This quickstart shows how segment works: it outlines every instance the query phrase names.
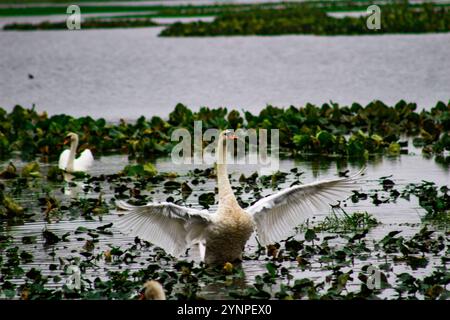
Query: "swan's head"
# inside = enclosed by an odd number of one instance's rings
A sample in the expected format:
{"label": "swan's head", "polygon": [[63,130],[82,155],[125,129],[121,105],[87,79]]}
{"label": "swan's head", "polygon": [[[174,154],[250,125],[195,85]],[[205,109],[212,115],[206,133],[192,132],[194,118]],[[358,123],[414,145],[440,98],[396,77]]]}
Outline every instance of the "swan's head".
{"label": "swan's head", "polygon": [[234,131],[229,129],[225,130],[220,133],[220,138],[222,138],[224,140],[236,140],[237,138],[237,137]]}
{"label": "swan's head", "polygon": [[147,281],[144,285],[144,292],[140,299],[145,300],[166,300],[166,297],[162,286],[159,282],[154,280],[149,280],[151,281]]}
{"label": "swan's head", "polygon": [[64,140],[64,145],[69,144],[71,144],[73,142],[78,142],[78,135],[75,133],[69,132],[71,133],[68,133]]}

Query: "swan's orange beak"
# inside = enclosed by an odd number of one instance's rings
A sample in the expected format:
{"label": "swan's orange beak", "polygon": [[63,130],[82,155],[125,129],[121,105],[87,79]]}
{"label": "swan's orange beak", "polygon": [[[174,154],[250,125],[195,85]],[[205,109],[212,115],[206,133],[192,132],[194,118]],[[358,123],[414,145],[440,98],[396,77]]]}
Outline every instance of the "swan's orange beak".
{"label": "swan's orange beak", "polygon": [[238,139],[237,135],[234,134],[226,137],[228,138],[226,139],[231,140],[237,140]]}
{"label": "swan's orange beak", "polygon": [[71,138],[70,137],[66,137],[64,140],[63,145],[65,145],[70,144],[71,140]]}

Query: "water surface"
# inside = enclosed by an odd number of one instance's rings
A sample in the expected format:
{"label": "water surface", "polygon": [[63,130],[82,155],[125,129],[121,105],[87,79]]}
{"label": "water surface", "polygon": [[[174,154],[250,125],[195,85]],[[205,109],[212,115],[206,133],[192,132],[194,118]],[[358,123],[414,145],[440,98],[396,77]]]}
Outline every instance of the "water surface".
{"label": "water surface", "polygon": [[[88,221],[80,217],[63,216],[57,219],[44,220],[40,211],[36,210],[34,220],[21,225],[7,226],[4,222],[2,235],[10,235],[14,238],[11,246],[18,245],[23,250],[31,252],[34,256],[34,262],[21,266],[27,270],[33,267],[43,270],[44,275],[59,275],[60,270],[48,271],[49,264],[59,262],[48,253],[55,251],[57,256],[65,259],[77,256],[85,242],[83,235],[68,237],[71,241],[43,247],[42,231],[46,228],[60,236],[81,227],[94,228],[113,221],[117,218],[113,211],[103,216],[94,216],[94,221]],[[413,154],[373,159],[369,163],[366,174],[359,189],[362,193],[380,189],[380,177],[390,176],[396,184],[396,189],[401,190],[407,183],[419,183],[423,180],[434,181],[438,186],[450,184],[450,172],[447,167],[435,164],[434,160]],[[345,212],[366,211],[374,216],[381,224],[369,232],[367,239],[369,244],[372,240],[381,240],[389,231],[402,230],[401,236],[409,238],[421,228],[421,219],[425,213],[414,196],[409,201],[399,198],[396,202],[374,206],[370,200],[356,203],[346,201]],[[279,169],[288,173],[290,169],[295,168],[304,173],[299,179],[304,184],[318,179],[335,178],[338,171],[347,167],[352,173],[359,169],[359,165],[340,163],[345,167],[338,167],[336,162],[320,158],[311,158],[300,160],[281,160]],[[94,175],[118,173],[128,162],[127,156],[108,156],[97,159],[90,174]],[[266,261],[258,259],[244,261],[242,265],[246,277],[232,285],[238,288],[245,288],[253,283],[257,275],[262,275],[266,270]],[[112,246],[124,248],[134,243],[134,237],[123,235],[113,227],[113,236],[100,236],[94,252],[103,252]],[[283,262],[284,266],[288,267],[296,279],[308,277],[317,280],[324,279],[330,272],[321,264],[315,263],[302,272],[294,262]],[[176,179],[181,182],[190,180],[188,171],[197,168],[204,168],[208,166],[175,165],[168,159],[160,159],[155,163],[159,171],[166,172],[177,172],[180,177]],[[440,256],[431,256],[429,266],[414,271],[404,265],[393,265],[395,275],[406,271],[419,277],[429,275],[440,262]],[[52,194],[62,201],[69,199],[76,195],[82,198],[97,197],[96,193],[83,193],[81,189],[72,188],[73,194],[68,193],[67,185],[61,184],[53,187]],[[205,183],[193,187],[194,192],[185,202],[195,207],[199,207],[197,197],[204,192],[213,192],[216,185],[214,179],[208,179]],[[94,269],[88,268],[83,277],[91,280],[98,276],[105,278],[108,271],[118,270],[119,266],[107,264],[100,261]],[[208,299],[219,299],[227,297],[229,288],[213,284],[202,288],[201,295]],[[254,165],[232,165],[229,169],[234,186],[239,186],[237,180],[242,173],[248,176],[259,168]],[[135,270],[145,267],[154,254],[153,248],[144,250],[134,263],[126,265],[126,269]],[[365,264],[369,263],[375,266],[385,263],[385,259],[373,252],[366,261],[358,261],[353,265],[343,269],[343,271],[352,269],[358,271]],[[30,194],[26,191],[18,200],[23,206],[33,206],[37,198],[46,195],[38,193]],[[161,185],[156,185],[151,188],[154,201],[165,201],[168,195],[164,193]],[[255,254],[256,242],[253,236],[246,246],[246,255]],[[22,236],[36,236],[38,240],[36,244],[25,245],[21,243]],[[326,210],[321,212],[315,212],[315,218],[311,221],[320,221],[331,213]],[[108,200],[115,195],[107,186],[102,188],[103,197]],[[198,261],[198,256],[194,250],[182,259]],[[287,187],[297,179],[291,177],[278,187]],[[389,289],[383,293],[383,297],[393,297],[394,291]],[[265,187],[263,194],[268,195],[275,191]],[[252,195],[243,193],[243,200],[251,199]],[[358,279],[349,288],[358,289]],[[342,241],[330,242],[331,246],[342,244]],[[23,165],[20,161],[14,161],[19,168]],[[302,239],[304,233],[300,233],[297,239]],[[210,210],[214,212],[217,207],[215,204]],[[18,279],[13,282],[20,283],[24,280]],[[395,277],[388,280],[393,284]],[[59,286],[55,283],[49,286]],[[162,265],[161,268],[170,268]],[[326,233],[319,236],[329,235]]]}
{"label": "water surface", "polygon": [[[365,104],[376,98],[392,105],[402,99],[417,102],[420,108],[430,108],[439,100],[448,101],[450,89],[450,58],[450,34],[359,36],[346,36],[326,37],[312,36],[165,38],[157,37],[160,28],[139,29],[15,32],[0,32],[0,106],[10,110],[16,103],[29,107],[35,104],[37,109],[52,114],[66,113],[77,116],[88,115],[115,120],[122,118],[134,119],[140,116],[167,115],[178,102],[184,103],[195,110],[202,106],[216,107],[223,106],[257,112],[270,103],[279,106],[302,105],[308,102],[319,104],[332,101],[344,104],[359,102]],[[35,79],[29,79],[27,74],[32,74]]]}

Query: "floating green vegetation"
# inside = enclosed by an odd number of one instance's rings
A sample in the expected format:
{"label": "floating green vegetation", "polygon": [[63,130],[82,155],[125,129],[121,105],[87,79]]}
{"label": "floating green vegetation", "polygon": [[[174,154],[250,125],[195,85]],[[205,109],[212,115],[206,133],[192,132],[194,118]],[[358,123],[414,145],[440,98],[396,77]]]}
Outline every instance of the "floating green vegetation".
{"label": "floating green vegetation", "polygon": [[124,168],[123,173],[129,176],[143,176],[152,177],[156,176],[157,172],[156,168],[151,163],[147,163],[143,165],[139,164],[133,165],[128,165]]}
{"label": "floating green vegetation", "polygon": [[[220,286],[227,298],[244,299],[349,299],[359,298],[378,299],[387,288],[401,299],[448,299],[449,293],[447,287],[450,282],[450,275],[445,269],[445,260],[425,276],[418,277],[412,272],[394,272],[393,266],[403,266],[403,270],[424,269],[431,261],[431,255],[443,254],[448,248],[444,237],[424,228],[408,239],[398,236],[399,231],[391,232],[371,247],[365,233],[357,234],[345,243],[338,245],[329,242],[339,236],[319,238],[315,233],[312,238],[305,235],[305,241],[289,240],[264,254],[245,260],[259,260],[266,266],[266,272],[256,276],[252,283],[243,286],[245,274],[240,266],[229,263],[217,268],[206,268],[191,261],[173,259],[147,242],[135,238],[134,243],[120,246],[110,246],[106,250],[100,246],[113,235],[110,223],[93,229],[80,227],[61,236],[47,230],[43,231],[42,236],[46,241],[42,244],[53,257],[55,262],[41,269],[33,263],[34,257],[26,248],[11,246],[4,251],[4,259],[0,261],[2,276],[0,280],[0,296],[4,298],[37,299],[138,299],[144,282],[150,279],[161,281],[168,299],[185,300],[205,299],[203,289]],[[86,244],[63,256],[48,248],[60,248],[70,242],[75,237],[80,237]],[[320,263],[322,271],[326,276],[312,279],[295,276],[301,271],[313,269],[312,265]],[[74,268],[80,271],[79,287],[74,287],[70,281]],[[101,278],[96,274],[100,266],[108,269]],[[373,270],[377,271],[378,283],[373,283]],[[366,263],[369,258],[377,263]],[[90,236],[86,242],[82,236]],[[19,284],[15,279],[24,279]]]}
{"label": "floating green vegetation", "polygon": [[370,214],[366,212],[355,212],[348,214],[345,210],[341,209],[343,213],[336,213],[334,209],[332,214],[325,217],[323,221],[318,222],[314,227],[314,230],[324,232],[324,231],[335,232],[360,232],[371,229],[380,224],[375,217]]}
{"label": "floating green vegetation", "polygon": [[425,210],[425,214],[423,218],[424,222],[428,222],[439,225],[448,226],[448,222],[450,221],[450,200],[449,189],[447,185],[437,186],[434,182],[422,181],[421,183],[409,184],[402,190],[395,189],[395,183],[387,177],[383,177],[381,180],[382,190],[374,190],[369,193],[364,193],[355,191],[350,200],[354,203],[358,203],[359,201],[363,201],[369,198],[372,199],[372,203],[377,206],[394,202],[399,198],[410,200],[411,196],[417,197],[419,201],[419,205]]}
{"label": "floating green vegetation", "polygon": [[265,9],[266,8],[225,13],[216,17],[214,21],[210,22],[199,21],[187,23],[174,23],[161,32],[160,36],[222,36],[245,35],[271,35],[294,34],[337,35],[377,34],[394,33],[413,33],[436,32],[450,32],[450,11],[447,7],[443,7],[430,3],[426,3],[411,8],[406,2],[398,4],[381,4],[381,29],[371,30],[367,28],[367,16],[335,18],[329,15],[321,8],[309,4],[293,6],[289,4],[281,5],[277,8]]}
{"label": "floating green vegetation", "polygon": [[[82,29],[88,29],[111,28],[129,28],[148,27],[155,26],[159,25],[147,17],[143,19],[115,19],[111,20],[99,19],[88,19],[83,21],[81,25]],[[67,30],[67,25],[65,21],[61,22],[55,22],[45,21],[43,22],[34,24],[28,23],[16,23],[6,24],[3,28],[3,30],[18,30],[22,31],[33,30]]]}
{"label": "floating green vegetation", "polygon": [[425,209],[427,213],[425,217],[426,221],[428,221],[442,225],[448,226],[450,222],[450,196],[449,192],[450,190],[448,186],[442,186],[440,188],[431,182],[424,181],[422,184],[409,184],[403,194],[404,197],[409,197],[411,194],[416,196],[419,200],[420,206]]}
{"label": "floating green vegetation", "polygon": [[[103,28],[116,26],[125,27],[140,27],[145,26],[131,20],[139,19],[185,17],[218,17],[217,21],[211,24],[197,23],[185,25],[178,24],[163,33],[166,35],[175,35],[179,36],[196,35],[214,35],[225,34],[229,35],[242,34],[275,34],[298,33],[335,34],[359,34],[365,23],[365,18],[352,18],[334,19],[324,14],[328,12],[351,11],[365,12],[369,5],[377,4],[383,8],[383,14],[386,9],[386,1],[371,1],[367,0],[349,1],[307,1],[302,3],[292,2],[281,2],[246,4],[177,5],[111,5],[107,3],[103,5],[89,4],[89,0],[85,0],[80,5],[82,14],[115,14],[108,16],[97,16],[94,20],[102,20],[106,19],[121,20],[117,25],[99,21],[82,23],[82,28]],[[436,23],[437,19],[429,11],[425,14],[410,14],[424,8],[422,4],[399,1],[400,4],[389,6],[397,8],[406,8],[409,13],[403,13],[398,10],[392,11],[397,15],[383,18],[382,23],[390,28],[390,32],[420,32],[441,31],[445,31],[445,23]],[[18,7],[7,7],[0,8],[0,16],[61,15],[66,15],[66,6],[54,6],[44,1],[45,5],[35,6],[31,4]],[[39,24],[13,24],[7,25],[6,30],[41,30],[66,29],[65,23],[52,23],[47,22]],[[433,4],[433,9],[448,8],[448,3]],[[323,24],[324,27],[306,27],[306,23],[317,23]],[[416,23],[416,27],[412,27],[411,19],[421,19]],[[0,0],[0,2],[7,2],[11,0]],[[267,23],[270,19],[274,22]],[[30,2],[41,2],[31,0]],[[289,12],[294,14],[285,14]]]}
{"label": "floating green vegetation", "polygon": [[[189,197],[197,197],[203,208],[216,204],[216,193],[203,188],[215,178],[214,168],[196,169],[184,175],[156,171],[152,165],[131,165],[116,174],[81,177],[66,185],[49,178],[49,174],[53,169],[31,162],[19,168],[11,164],[4,169],[0,189],[0,298],[29,299],[139,299],[143,284],[153,278],[161,283],[169,299],[190,300],[208,298],[207,291],[219,290],[223,298],[248,299],[329,299],[378,298],[386,296],[408,299],[448,299],[450,278],[446,265],[449,251],[448,234],[424,227],[412,235],[404,235],[397,229],[376,240],[369,237],[367,230],[375,226],[377,221],[368,213],[355,213],[333,217],[319,229],[311,227],[301,231],[300,235],[258,250],[246,250],[243,263],[249,260],[265,266],[265,270],[249,282],[241,266],[228,263],[215,269],[207,268],[202,264],[171,257],[162,250],[137,238],[124,240],[114,227],[110,213],[114,208],[114,199],[123,199],[138,204],[159,199],[187,205]],[[447,189],[428,183],[409,185],[398,191],[394,180],[384,176],[380,181],[380,188],[366,195],[359,193],[349,200],[354,201],[372,200],[378,206],[381,197],[374,197],[378,193],[387,193],[391,200],[407,195],[420,198],[419,204],[433,214],[448,209]],[[262,192],[283,184],[298,183],[302,173],[296,167],[288,172],[277,172],[268,176],[260,176],[256,173],[247,176],[233,177],[231,182],[239,201],[252,202],[260,198]],[[9,231],[8,225],[29,222],[39,225],[42,220],[47,222],[37,229],[27,230],[26,235]],[[379,271],[379,286],[371,287],[369,281],[373,275],[369,266]],[[80,185],[78,196],[65,196],[60,188],[70,189]],[[79,224],[66,228],[58,228],[60,219]],[[307,270],[324,276],[306,278],[299,273]],[[74,286],[74,269],[79,271],[79,287]],[[51,262],[38,264],[43,259]]]}
{"label": "floating green vegetation", "polygon": [[[376,299],[386,297],[404,299],[449,299],[448,232],[423,227],[412,235],[405,235],[399,230],[390,232],[376,240],[367,232],[379,222],[366,212],[345,213],[328,216],[322,223],[301,229],[301,235],[257,250],[247,250],[243,260],[262,264],[266,270],[249,282],[239,265],[228,264],[213,270],[191,261],[176,260],[151,244],[137,239],[124,241],[114,228],[110,214],[116,199],[125,199],[131,203],[141,204],[158,199],[185,205],[193,198],[205,209],[217,204],[216,193],[204,187],[217,177],[214,168],[192,170],[186,174],[158,172],[152,164],[130,164],[116,174],[76,177],[72,182],[63,184],[60,170],[53,168],[34,161],[36,155],[45,161],[55,160],[51,156],[62,149],[62,138],[68,130],[80,133],[80,144],[99,154],[112,153],[126,153],[132,156],[167,154],[171,149],[170,135],[175,128],[185,127],[192,131],[194,120],[203,120],[203,128],[280,128],[280,141],[284,150],[293,154],[304,152],[349,155],[349,143],[356,137],[363,147],[362,158],[371,153],[396,154],[407,146],[398,139],[402,135],[414,136],[422,148],[441,153],[448,149],[449,113],[450,104],[439,103],[429,111],[415,112],[415,105],[401,101],[393,108],[376,101],[364,107],[357,104],[347,107],[330,104],[283,109],[269,106],[258,115],[227,110],[202,108],[199,112],[193,112],[179,104],[166,120],[156,117],[149,120],[142,117],[134,123],[107,123],[104,119],[78,118],[62,115],[49,117],[17,106],[9,113],[0,109],[0,145],[6,157],[18,153],[31,161],[21,167],[13,162],[0,169],[0,298],[31,299],[139,299],[144,282],[152,278],[162,283],[168,299],[202,299],[208,296],[206,292],[219,289],[224,298],[247,299]],[[392,177],[381,177],[378,190],[354,192],[348,201],[367,201],[377,206],[414,196],[425,211],[422,221],[436,228],[435,222],[449,226],[450,199],[448,186],[438,186],[430,182],[414,183],[400,189]],[[276,172],[270,175],[249,174],[231,178],[231,182],[239,203],[245,207],[262,197],[265,191],[278,189],[280,185],[299,184],[303,172],[293,167],[289,172]],[[24,235],[9,231],[9,225],[43,222],[42,227]],[[57,221],[75,220],[79,225],[69,229],[59,229]],[[70,283],[75,268],[80,271],[80,286],[76,288]],[[373,267],[378,271],[380,285],[372,287]],[[77,196],[64,196],[63,191],[79,188]],[[307,270],[321,276],[306,278],[299,273]],[[333,145],[342,137],[348,142],[335,149]],[[299,144],[304,136],[311,138],[311,144]],[[46,258],[51,263],[37,264]]]}
{"label": "floating green vegetation", "polygon": [[415,112],[416,104],[400,101],[394,106],[388,106],[379,101],[373,101],[364,107],[356,103],[349,106],[340,106],[334,103],[324,104],[320,107],[308,104],[303,107],[278,108],[269,105],[257,115],[246,112],[242,114],[235,110],[229,111],[225,108],[211,109],[203,106],[198,112],[193,112],[182,104],[178,104],[166,120],[156,116],[148,120],[143,116],[131,124],[122,120],[118,123],[109,123],[105,120],[88,117],[75,118],[67,115],[55,115],[50,117],[45,113],[39,113],[34,110],[16,106],[10,113],[0,108],[0,158],[6,159],[16,152],[25,160],[33,160],[38,156],[43,161],[55,160],[63,149],[63,138],[69,131],[78,133],[80,137],[80,149],[90,148],[95,155],[118,153],[127,154],[131,157],[153,157],[169,155],[178,141],[171,141],[171,133],[178,128],[185,128],[193,134],[195,121],[202,121],[202,129],[216,128],[279,129],[279,138],[281,151],[290,155],[307,154],[337,155],[365,159],[372,154],[381,154],[396,155],[407,151],[408,143],[399,139],[403,136],[414,137],[414,146],[421,147],[424,153],[434,153],[446,157],[444,153],[450,149],[450,103],[439,102],[428,111]]}

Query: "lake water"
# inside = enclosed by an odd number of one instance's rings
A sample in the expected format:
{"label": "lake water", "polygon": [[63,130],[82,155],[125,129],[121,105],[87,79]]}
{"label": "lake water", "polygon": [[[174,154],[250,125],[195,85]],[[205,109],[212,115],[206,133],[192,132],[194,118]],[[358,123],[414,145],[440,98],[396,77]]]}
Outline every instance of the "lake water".
{"label": "lake water", "polygon": [[[392,104],[401,99],[417,102],[421,108],[428,108],[440,100],[448,101],[450,90],[450,34],[403,35],[337,37],[295,36],[268,37],[158,38],[158,28],[145,29],[29,32],[0,32],[0,105],[9,110],[17,103],[28,107],[35,103],[37,109],[52,114],[65,113],[77,116],[88,115],[115,120],[121,118],[132,119],[144,114],[166,116],[179,101],[195,109],[204,105],[212,107],[223,106],[257,112],[268,103],[284,106],[333,101],[346,104],[354,102],[366,103],[375,98]],[[35,221],[15,226],[0,225],[0,234],[13,236],[12,244],[34,253],[34,262],[23,266],[27,270],[34,266],[42,270],[47,275],[59,274],[61,270],[53,272],[47,269],[56,260],[48,253],[55,249],[58,257],[78,256],[84,242],[71,236],[71,242],[43,247],[42,229],[47,228],[60,236],[81,226],[92,228],[114,221],[112,213],[90,221],[65,215],[52,222],[45,221],[36,199],[44,194],[44,190],[20,195],[16,200],[36,213]],[[392,175],[399,189],[412,182],[432,181],[439,185],[450,185],[450,172],[448,166],[437,164],[433,158],[426,158],[410,145],[410,154],[397,157],[381,157],[370,161],[362,192],[380,188],[379,177]],[[370,200],[348,205],[347,211],[366,211],[375,216],[382,224],[369,232],[368,239],[378,240],[393,230],[400,230],[406,238],[418,231],[424,210],[420,206],[414,196],[409,201],[403,199],[376,207]],[[283,172],[295,167],[306,173],[300,177],[302,182],[334,177],[337,171],[336,163],[313,158],[305,160],[285,160],[280,163]],[[93,175],[116,173],[129,163],[126,156],[98,157],[92,171]],[[133,242],[133,238],[125,236],[113,228],[113,236],[102,236],[94,251],[102,252],[112,246],[126,246]],[[255,277],[265,272],[265,261],[249,260],[243,263],[247,284],[253,283]],[[187,171],[198,166],[175,166],[166,159],[160,159],[155,163],[160,171],[175,171],[181,175],[179,181],[185,180]],[[209,178],[205,184],[195,188],[188,202],[196,206],[198,194],[214,191],[215,181]],[[296,272],[295,277],[322,278],[328,273],[318,264],[304,272]],[[217,298],[227,296],[223,288],[211,286],[202,289],[205,298]],[[241,166],[229,168],[234,180],[242,173],[247,175],[259,168]],[[102,276],[115,268],[103,263],[101,270],[87,270],[86,277]],[[143,253],[129,269],[140,269],[152,252],[152,248]],[[432,257],[428,267],[413,272],[416,276],[430,273],[441,257]],[[51,192],[61,201],[68,201],[70,196],[60,191],[61,185],[55,185]],[[156,201],[166,200],[160,184],[154,187]],[[22,244],[22,236],[37,236],[37,244]],[[395,273],[412,272],[407,266],[395,266]],[[255,240],[251,239],[246,250],[250,254],[255,251]],[[115,195],[108,185],[103,190],[106,199]],[[366,263],[381,264],[380,258],[373,255]],[[318,219],[324,218],[328,212],[319,212]],[[87,194],[80,197],[98,197],[98,194]],[[357,170],[358,166],[350,165],[351,172]],[[362,265],[357,263],[353,268],[357,271]],[[282,187],[288,186],[293,180],[289,179]],[[24,164],[14,159],[19,168]],[[264,195],[274,191],[265,189]],[[28,74],[34,75],[34,79],[29,79]]]}
{"label": "lake water", "polygon": [[[140,116],[167,115],[178,102],[185,103],[194,110],[202,106],[216,107],[223,106],[257,112],[268,104],[280,106],[303,105],[307,102],[318,104],[331,101],[343,104],[358,102],[365,104],[376,98],[391,104],[403,99],[416,102],[422,108],[428,108],[440,100],[448,101],[450,89],[450,58],[450,34],[315,37],[313,36],[182,38],[158,38],[159,28],[136,29],[27,32],[0,32],[0,106],[9,110],[17,103],[30,108],[33,103],[37,109],[52,114],[66,113],[77,116],[88,115],[115,120],[121,118],[132,119]],[[32,74],[35,79],[29,79],[27,74]]]}
{"label": "lake water", "polygon": [[[95,216],[92,222],[66,214],[57,218],[45,219],[36,205],[37,198],[46,195],[41,191],[36,193],[26,190],[16,201],[33,210],[36,215],[33,220],[21,225],[7,227],[6,223],[0,224],[4,228],[0,235],[9,235],[13,237],[10,246],[17,246],[34,254],[33,262],[21,265],[26,271],[33,267],[42,270],[44,275],[52,276],[61,274],[61,269],[51,271],[47,269],[58,260],[49,253],[56,252],[56,257],[67,259],[79,256],[86,239],[81,235],[70,235],[70,241],[48,246],[43,245],[42,231],[46,228],[60,236],[68,232],[71,233],[79,227],[94,228],[115,221],[116,215],[111,213],[99,217]],[[413,153],[396,157],[377,158],[370,161],[360,191],[367,192],[380,189],[380,177],[392,175],[391,179],[396,183],[396,187],[399,191],[409,183],[419,183],[423,180],[433,181],[440,186],[450,183],[450,172],[447,167],[438,165],[433,160]],[[402,199],[386,204],[376,206],[372,204],[370,199],[354,204],[348,201],[345,210],[349,213],[357,211],[367,211],[381,223],[367,235],[368,242],[382,239],[389,231],[402,230],[402,236],[409,238],[420,229],[421,218],[425,212],[418,204],[417,198],[412,197],[409,201]],[[293,167],[305,172],[300,179],[304,183],[320,179],[334,178],[338,169],[335,161],[327,161],[323,158],[312,158],[300,160],[281,160],[279,169],[287,173]],[[128,162],[127,156],[108,156],[97,159],[90,174],[94,175],[118,173]],[[112,246],[129,247],[135,239],[122,234],[113,227],[111,236],[101,234],[95,246],[95,253],[101,253]],[[232,285],[243,288],[252,284],[257,276],[265,272],[266,261],[257,259],[243,261],[242,267],[246,275],[242,282]],[[320,264],[315,264],[301,272],[295,262],[285,262],[282,264],[291,270],[296,278],[308,277],[319,281],[330,273]],[[178,182],[189,181],[188,171],[202,166],[183,165],[179,166],[175,165],[168,159],[160,159],[155,163],[158,170],[164,172],[178,172]],[[98,192],[91,192],[85,194],[73,186],[69,193],[66,185],[58,184],[53,186],[52,194],[62,203],[75,196],[82,198],[98,198]],[[430,274],[440,262],[440,256],[430,256],[429,266],[413,271],[403,265],[396,265],[394,270],[396,274],[407,272],[419,277]],[[216,184],[214,179],[206,179],[205,183],[193,187],[193,192],[186,202],[198,208],[198,196],[205,192],[213,192]],[[104,277],[110,270],[119,270],[117,266],[99,262],[95,268],[87,268],[83,278],[93,280],[96,276]],[[228,298],[228,288],[212,284],[202,288],[201,295],[208,299]],[[239,186],[238,178],[243,173],[248,176],[259,168],[251,165],[238,166],[234,165],[229,168],[233,186]],[[154,248],[142,249],[141,256],[137,257],[135,263],[125,265],[131,271],[144,267],[154,253]],[[359,270],[365,264],[370,263],[376,265],[383,263],[384,259],[373,252],[367,260],[358,261],[344,270]],[[168,195],[163,192],[162,185],[155,185],[151,188],[154,201],[164,201]],[[246,255],[253,255],[256,249],[256,240],[252,237],[246,246]],[[110,186],[104,185],[101,192],[106,201],[115,195]],[[37,237],[37,244],[21,244],[24,236]],[[316,221],[321,220],[327,216],[329,211],[316,212]],[[290,175],[287,181],[279,186],[286,187],[298,179]],[[198,260],[195,252],[182,258]],[[349,165],[348,169],[354,172],[359,169],[359,165]],[[386,290],[383,296],[392,297],[393,290]],[[272,194],[273,190],[265,188],[262,195]],[[15,161],[16,167],[21,168],[23,163]],[[358,279],[349,288],[357,288]],[[244,194],[242,199],[246,200],[252,194]],[[18,279],[12,282],[20,284],[24,280]],[[335,243],[331,241],[330,245],[340,245],[339,241]],[[60,188],[65,188],[66,192],[62,194]],[[214,212],[216,205],[209,209]],[[49,287],[60,286],[55,283]],[[391,284],[396,279],[390,278]],[[43,164],[44,172],[47,165]],[[324,232],[321,237],[329,234]]]}

